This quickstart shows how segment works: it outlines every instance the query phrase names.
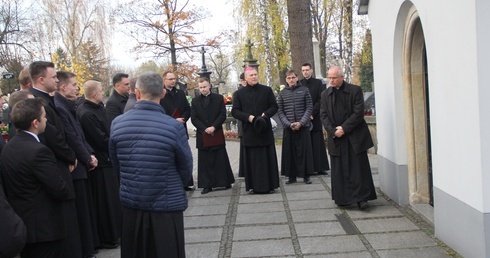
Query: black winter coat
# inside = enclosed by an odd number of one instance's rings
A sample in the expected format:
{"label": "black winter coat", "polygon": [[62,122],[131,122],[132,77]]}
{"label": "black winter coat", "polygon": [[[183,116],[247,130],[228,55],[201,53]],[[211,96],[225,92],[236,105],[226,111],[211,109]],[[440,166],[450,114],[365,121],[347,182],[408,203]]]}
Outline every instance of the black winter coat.
{"label": "black winter coat", "polygon": [[74,170],[71,175],[73,179],[88,179],[87,173],[88,167],[89,167],[93,150],[86,141],[82,128],[79,122],[76,118],[75,102],[69,100],[64,97],[60,94],[56,92],[54,99],[56,106],[57,110],[64,125],[65,129],[66,140],[68,144],[75,152],[78,162],[78,164]]}
{"label": "black winter coat", "polygon": [[[164,109],[166,114],[170,116],[174,114],[175,110],[178,110],[182,118],[187,122],[191,115],[191,109],[189,103],[183,90],[178,89],[174,87],[172,90],[168,90],[164,98],[160,100],[160,104]],[[183,124],[188,138],[187,126],[185,122],[184,124]]]}
{"label": "black winter coat", "polygon": [[339,156],[340,152],[339,148],[336,144],[336,138],[334,134],[337,126],[342,126],[345,133],[344,137],[348,137],[350,143],[353,149],[356,154],[365,151],[374,146],[367,124],[364,119],[364,99],[362,89],[358,86],[343,82],[341,88],[344,87],[342,92],[344,100],[344,107],[347,111],[347,117],[342,124],[336,124],[333,122],[334,106],[334,99],[333,87],[330,87],[322,93],[321,108],[320,114],[323,126],[328,133],[328,146],[329,154],[335,156]]}
{"label": "black winter coat", "polygon": [[124,111],[126,104],[128,100],[128,96],[124,95],[124,96],[119,94],[116,90],[113,90],[112,94],[109,98],[106,104],[106,115],[109,126],[111,126],[111,124],[115,117],[116,117],[124,113]]}
{"label": "black winter coat", "polygon": [[84,131],[86,141],[91,146],[98,161],[98,167],[112,167],[112,163],[109,157],[109,134],[110,132],[109,125],[106,118],[104,105],[94,103],[88,100],[85,100],[82,105],[78,106],[77,111],[77,117]]}
{"label": "black winter coat", "polygon": [[57,162],[58,168],[62,173],[63,178],[66,182],[70,191],[70,199],[74,199],[75,195],[73,185],[71,174],[68,166],[69,164],[74,165],[76,158],[75,152],[68,145],[66,141],[65,128],[58,112],[56,109],[53,98],[47,93],[43,92],[31,87],[30,92],[36,97],[44,98],[45,106],[44,104],[47,120],[46,127],[44,133],[38,135],[40,141],[48,147],[55,155]]}
{"label": "black winter coat", "polygon": [[[278,110],[276,99],[271,88],[267,86],[259,84],[253,85],[255,86],[248,85],[236,91],[233,98],[232,116],[237,119],[242,121],[242,130],[243,134],[242,138],[244,146],[266,146],[274,143],[274,137],[270,119]],[[248,121],[249,115],[259,116],[263,116],[267,124],[267,132],[263,134],[259,134],[254,128],[253,124]]]}

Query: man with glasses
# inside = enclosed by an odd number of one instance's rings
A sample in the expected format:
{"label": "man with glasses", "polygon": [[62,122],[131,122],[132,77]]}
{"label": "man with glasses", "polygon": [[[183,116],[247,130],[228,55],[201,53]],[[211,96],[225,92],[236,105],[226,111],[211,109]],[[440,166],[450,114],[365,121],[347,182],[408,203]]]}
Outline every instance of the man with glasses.
{"label": "man with glasses", "polygon": [[373,200],[377,198],[376,192],[373,181],[367,151],[370,148],[374,146],[367,124],[364,119],[364,101],[362,89],[358,86],[345,82],[342,68],[335,66],[328,70],[329,88],[322,93],[320,114],[323,126],[328,133],[328,148],[332,167],[331,172],[332,198],[338,206],[346,206],[357,203],[360,210],[364,210],[369,207],[368,200]]}
{"label": "man with glasses", "polygon": [[294,70],[290,70],[286,72],[286,79],[288,86],[279,93],[278,100],[278,115],[283,127],[283,142],[282,151],[281,174],[288,177],[286,184],[291,184],[296,182],[296,177],[303,177],[306,184],[311,184],[310,176],[313,172],[313,162],[310,135],[310,129],[311,123],[310,119],[313,107],[311,97],[308,88],[298,83],[298,78]]}
{"label": "man with glasses", "polygon": [[[167,115],[171,116],[184,126],[185,132],[188,138],[188,135],[186,123],[189,119],[191,115],[191,110],[190,105],[183,90],[178,89],[175,87],[177,82],[176,77],[174,73],[170,71],[165,71],[162,75],[164,82],[164,87],[166,91],[165,97],[160,100],[160,104],[164,109]],[[194,189],[193,186],[194,186],[193,177],[191,179],[185,186],[185,191],[190,191]]]}

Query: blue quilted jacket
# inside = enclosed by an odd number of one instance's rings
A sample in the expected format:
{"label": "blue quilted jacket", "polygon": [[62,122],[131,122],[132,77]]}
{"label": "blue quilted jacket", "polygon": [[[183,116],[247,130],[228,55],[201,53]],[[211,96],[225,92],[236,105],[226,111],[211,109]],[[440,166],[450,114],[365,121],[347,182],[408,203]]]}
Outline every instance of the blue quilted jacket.
{"label": "blue quilted jacket", "polygon": [[110,153],[114,166],[120,173],[120,197],[122,204],[126,207],[145,211],[166,212],[184,211],[187,207],[187,198],[184,188],[184,182],[189,182],[192,172],[192,156],[184,126],[171,117],[165,114],[164,110],[159,104],[148,101],[138,101],[132,110],[115,118],[112,124],[109,145]]}

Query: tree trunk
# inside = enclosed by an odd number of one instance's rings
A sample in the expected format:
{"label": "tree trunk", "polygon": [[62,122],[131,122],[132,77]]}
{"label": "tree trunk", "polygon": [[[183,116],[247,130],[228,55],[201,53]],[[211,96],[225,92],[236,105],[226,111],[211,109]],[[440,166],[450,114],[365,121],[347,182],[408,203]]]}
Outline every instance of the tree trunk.
{"label": "tree trunk", "polygon": [[290,44],[292,63],[292,68],[300,73],[302,64],[308,62],[314,66],[314,60],[312,38],[312,27],[310,6],[311,4],[311,0],[287,0]]}
{"label": "tree trunk", "polygon": [[350,81],[352,71],[351,71],[353,55],[353,42],[352,44],[353,36],[353,28],[352,24],[353,20],[352,13],[353,12],[352,7],[353,5],[352,0],[345,0],[343,6],[343,32],[345,43],[344,54],[343,56],[345,77],[346,81]]}
{"label": "tree trunk", "polygon": [[263,11],[262,15],[264,18],[261,23],[262,35],[265,45],[265,52],[264,54],[267,68],[265,69],[265,73],[264,78],[265,76],[266,80],[265,84],[271,87],[273,86],[272,83],[272,78],[271,74],[272,68],[272,57],[270,45],[270,27],[268,23],[268,15],[267,10],[268,10],[267,6],[268,6],[267,0],[261,0],[259,3],[260,9]]}

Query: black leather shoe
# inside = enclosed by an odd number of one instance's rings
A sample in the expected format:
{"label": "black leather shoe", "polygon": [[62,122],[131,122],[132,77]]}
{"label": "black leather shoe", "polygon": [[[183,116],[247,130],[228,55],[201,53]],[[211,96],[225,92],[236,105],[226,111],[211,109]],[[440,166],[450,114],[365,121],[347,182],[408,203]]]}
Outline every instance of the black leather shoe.
{"label": "black leather shoe", "polygon": [[232,186],[231,183],[229,186],[228,184],[225,188],[225,189],[229,189],[233,187]]}
{"label": "black leather shoe", "polygon": [[295,183],[298,181],[294,178],[289,178],[286,182],[286,184],[290,184]]}
{"label": "black leather shoe", "polygon": [[304,183],[307,184],[311,184],[312,182],[310,178],[311,177],[305,177],[304,179]]}
{"label": "black leather shoe", "polygon": [[318,175],[328,175],[328,174],[327,170],[322,171],[318,172]]}
{"label": "black leather shoe", "polygon": [[273,189],[269,191],[269,194],[271,194],[275,193],[275,190]]}
{"label": "black leather shoe", "polygon": [[369,206],[369,205],[367,201],[361,201],[357,203],[360,210],[364,210],[370,207]]}
{"label": "black leather shoe", "polygon": [[188,186],[183,188],[185,189],[183,190],[188,191],[193,191],[194,189],[194,187]]}
{"label": "black leather shoe", "polygon": [[212,191],[212,188],[204,188],[201,192],[201,194],[206,194]]}

